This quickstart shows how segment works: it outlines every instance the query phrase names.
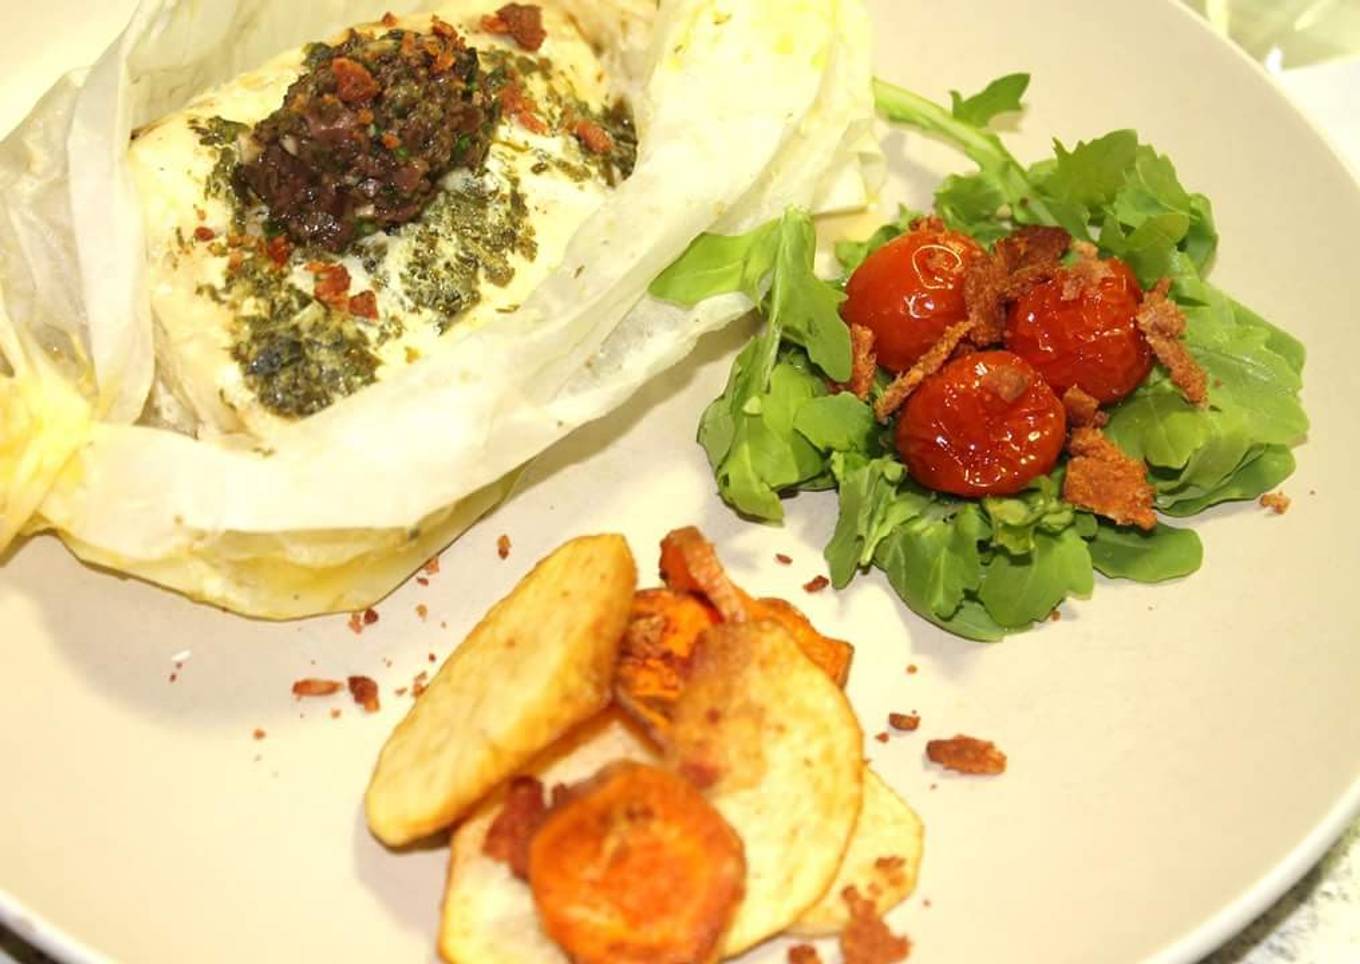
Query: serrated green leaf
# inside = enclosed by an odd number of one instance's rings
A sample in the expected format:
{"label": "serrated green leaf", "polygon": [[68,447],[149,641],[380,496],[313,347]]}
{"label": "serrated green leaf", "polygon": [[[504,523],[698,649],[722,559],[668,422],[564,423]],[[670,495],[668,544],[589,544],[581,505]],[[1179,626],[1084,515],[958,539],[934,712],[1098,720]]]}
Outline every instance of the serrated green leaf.
{"label": "serrated green leaf", "polygon": [[991,525],[993,544],[1014,555],[1022,555],[1033,551],[1035,532],[1057,533],[1075,522],[1075,509],[1061,499],[1061,470],[1046,476],[1039,477],[1024,491],[1014,496],[984,498],[981,503]]}
{"label": "serrated green leaf", "polygon": [[1153,583],[1186,576],[1198,570],[1202,562],[1203,550],[1199,537],[1193,530],[1175,528],[1161,524],[1149,532],[1133,528],[1110,525],[1102,521],[1088,546],[1091,562],[1095,569],[1110,578],[1125,578],[1146,583]]}
{"label": "serrated green leaf", "polygon": [[980,92],[964,99],[958,91],[950,91],[952,115],[960,121],[984,128],[998,114],[1022,110],[1021,100],[1030,82],[1030,76],[1024,72],[1002,76],[990,83]]}
{"label": "serrated green leaf", "polygon": [[976,503],[957,503],[939,507],[937,512],[919,515],[894,529],[879,545],[874,557],[875,563],[884,570],[894,588],[913,610],[935,621],[948,619],[958,612],[967,593],[978,588],[982,580],[982,562],[978,544],[989,535],[987,522]]}
{"label": "serrated green leaf", "polygon": [[1033,551],[1025,556],[1013,556],[1007,553],[997,553],[988,565],[977,594],[991,616],[999,625],[1011,629],[1024,628],[1047,616],[1068,595],[1089,596],[1094,584],[1092,565],[1086,542],[1073,528],[1068,528],[1055,535],[1041,532],[1035,534]]}
{"label": "serrated green leaf", "polygon": [[835,531],[824,552],[833,586],[840,589],[849,583],[857,571],[871,563],[881,541],[899,526],[915,516],[932,501],[929,495],[903,486],[905,467],[895,459],[887,457],[868,460],[838,454],[831,457],[832,469],[839,487],[839,512]]}
{"label": "serrated green leaf", "polygon": [[1006,201],[997,185],[981,175],[951,175],[944,180],[935,195],[936,212],[951,229],[967,234],[982,244],[988,245],[1010,233],[1010,227],[999,218],[998,213]]}
{"label": "serrated green leaf", "polygon": [[1080,142],[1070,151],[1059,142],[1054,141],[1056,164],[1051,175],[1043,185],[1044,190],[1055,198],[1090,209],[1100,208],[1111,203],[1126,180],[1135,163],[1138,144],[1136,133],[1130,130],[1118,130],[1088,142]]}

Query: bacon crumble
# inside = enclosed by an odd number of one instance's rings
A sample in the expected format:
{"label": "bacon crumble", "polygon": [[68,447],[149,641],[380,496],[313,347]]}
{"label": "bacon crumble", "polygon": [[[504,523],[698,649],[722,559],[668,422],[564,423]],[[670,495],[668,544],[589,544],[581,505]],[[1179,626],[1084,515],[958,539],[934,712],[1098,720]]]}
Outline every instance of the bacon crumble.
{"label": "bacon crumble", "polygon": [[379,692],[377,683],[369,677],[363,676],[348,676],[347,681],[348,689],[354,701],[368,713],[374,713],[380,709]]}
{"label": "bacon crumble", "polygon": [[850,325],[850,332],[852,355],[852,367],[850,379],[843,387],[861,401],[867,401],[877,373],[877,360],[875,348],[875,336],[872,329],[861,325]]}
{"label": "bacon crumble", "polygon": [[1270,510],[1276,515],[1283,515],[1289,508],[1292,501],[1283,491],[1262,494],[1259,499],[1259,505]]}
{"label": "bacon crumble", "polygon": [[822,964],[818,951],[814,946],[806,944],[800,944],[789,947],[787,957],[789,964]]}
{"label": "bacon crumble", "polygon": [[500,35],[509,35],[522,49],[532,52],[539,50],[546,38],[546,32],[542,25],[542,12],[539,6],[515,3],[510,3],[499,8],[495,14],[483,17],[481,24],[483,29],[489,33]]}
{"label": "bacon crumble", "polygon": [[318,262],[312,262],[307,265],[308,270],[315,276],[314,295],[317,300],[331,308],[342,312],[348,310],[349,302],[349,291],[352,279],[347,269],[343,264]]}
{"label": "bacon crumble", "polygon": [[954,350],[968,337],[973,325],[972,321],[962,321],[948,328],[941,337],[908,371],[901,374],[887,387],[875,405],[875,415],[880,422],[890,419],[925,379],[939,370],[949,359]]}
{"label": "bacon crumble", "polygon": [[1186,329],[1185,317],[1179,306],[1167,297],[1171,284],[1169,279],[1164,278],[1147,294],[1136,316],[1136,321],[1158,361],[1167,369],[1173,383],[1188,402],[1201,407],[1208,403],[1207,375],[1185,345],[1183,339]]}
{"label": "bacon crumble", "polygon": [[1097,428],[1081,427],[1072,432],[1068,442],[1069,460],[1064,480],[1062,496],[1065,501],[1110,519],[1120,525],[1135,525],[1144,530],[1154,529],[1158,521],[1154,510],[1155,491],[1148,480],[1144,463],[1128,455]]}
{"label": "bacon crumble", "polygon": [[548,807],[545,801],[543,784],[533,776],[515,776],[507,788],[504,804],[488,829],[483,845],[483,853],[492,859],[506,863],[517,878],[528,881],[530,842],[547,814]]}
{"label": "bacon crumble", "polygon": [[911,941],[904,936],[894,935],[878,914],[873,900],[860,895],[855,887],[849,886],[841,893],[850,913],[850,919],[840,937],[840,946],[844,964],[891,964],[906,959],[910,953]]}
{"label": "bacon crumble", "polygon": [[964,735],[957,735],[953,738],[928,741],[926,750],[927,756],[932,762],[956,772],[973,775],[996,775],[1004,772],[1007,764],[1006,755],[991,742]]}
{"label": "bacon crumble", "polygon": [[1102,427],[1108,422],[1108,416],[1100,410],[1099,401],[1076,385],[1068,388],[1062,397],[1063,405],[1067,415],[1068,425],[1073,428]]}
{"label": "bacon crumble", "polygon": [[311,697],[320,697],[332,695],[340,690],[343,685],[340,681],[316,678],[301,678],[292,684],[292,693],[296,698]]}
{"label": "bacon crumble", "polygon": [[818,593],[830,585],[830,581],[828,577],[824,575],[818,575],[804,584],[802,588],[809,593]]}
{"label": "bacon crumble", "polygon": [[896,712],[892,712],[888,714],[889,725],[893,728],[900,731],[909,732],[917,730],[920,724],[920,719],[919,715],[915,713],[907,714]]}
{"label": "bacon crumble", "polygon": [[501,534],[497,540],[497,554],[500,559],[504,560],[509,556],[511,549],[511,541],[507,534]]}

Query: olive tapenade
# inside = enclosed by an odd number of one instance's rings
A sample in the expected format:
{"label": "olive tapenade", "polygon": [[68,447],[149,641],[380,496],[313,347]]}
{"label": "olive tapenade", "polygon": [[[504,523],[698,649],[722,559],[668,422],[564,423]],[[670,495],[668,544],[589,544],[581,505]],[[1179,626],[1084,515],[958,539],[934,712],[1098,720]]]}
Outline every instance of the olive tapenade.
{"label": "olive tapenade", "polygon": [[456,166],[478,169],[486,155],[499,110],[497,100],[482,88],[478,55],[451,26],[436,19],[429,34],[394,28],[378,38],[352,31],[341,45],[314,44],[307,50],[306,71],[289,89],[281,107],[255,127],[235,177],[238,188],[254,194],[267,206],[272,223],[297,243],[341,253],[355,238],[415,220],[434,196],[441,177]]}

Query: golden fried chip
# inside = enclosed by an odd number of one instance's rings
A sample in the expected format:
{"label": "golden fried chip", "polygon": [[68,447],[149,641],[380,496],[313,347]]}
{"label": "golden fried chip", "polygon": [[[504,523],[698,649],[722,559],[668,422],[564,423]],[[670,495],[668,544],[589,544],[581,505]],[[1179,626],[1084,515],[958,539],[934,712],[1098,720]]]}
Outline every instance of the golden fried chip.
{"label": "golden fried chip", "polygon": [[861,729],[843,692],[800,649],[788,632],[773,621],[718,625],[706,632],[692,658],[689,679],[675,706],[666,759],[701,789],[744,842],[747,866],[746,895],[722,943],[722,956],[734,955],[784,929],[817,902],[835,876],[860,811],[863,778]]}
{"label": "golden fried chip", "polygon": [[780,624],[793,638],[803,652],[837,685],[842,687],[846,684],[854,650],[850,643],[822,635],[799,609],[785,600],[777,598],[762,598],[751,601],[749,610],[751,618],[771,620]]}
{"label": "golden fried chip", "polygon": [[605,708],[610,698],[612,677],[636,582],[635,564],[624,538],[613,534],[572,539],[543,560],[503,599],[494,606],[447,661],[386,742],[364,799],[369,827],[378,838],[389,845],[401,845],[451,824],[488,792],[570,728]]}
{"label": "golden fried chip", "polygon": [[610,764],[585,783],[571,787],[564,802],[555,807],[534,836],[530,847],[529,880],[544,927],[576,964],[709,960],[742,897],[746,869],[741,839],[695,787],[674,773],[646,764],[626,761]]}
{"label": "golden fried chip", "polygon": [[835,879],[821,899],[788,929],[797,936],[816,937],[838,934],[848,926],[851,914],[843,895],[847,887],[854,887],[861,896],[872,903],[875,913],[880,916],[910,896],[915,886],[923,850],[923,829],[921,821],[912,808],[873,771],[865,766],[863,805],[855,828]]}
{"label": "golden fried chip", "polygon": [[[450,864],[438,938],[439,954],[450,964],[568,964],[567,956],[543,929],[529,884],[517,878],[508,863],[484,853],[486,834],[502,808],[505,797],[503,789],[481,804],[453,833]],[[536,776],[547,789],[589,778],[604,766],[619,760],[655,762],[658,756],[644,736],[622,713],[613,708],[573,730],[521,771]]]}

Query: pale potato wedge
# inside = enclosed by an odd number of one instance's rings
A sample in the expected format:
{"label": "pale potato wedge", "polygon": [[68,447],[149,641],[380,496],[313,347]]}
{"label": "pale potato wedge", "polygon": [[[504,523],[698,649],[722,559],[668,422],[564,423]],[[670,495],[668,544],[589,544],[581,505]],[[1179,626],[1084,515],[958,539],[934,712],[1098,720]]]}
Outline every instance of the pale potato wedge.
{"label": "pale potato wedge", "polygon": [[[543,930],[530,886],[513,875],[508,865],[482,853],[487,831],[502,807],[502,792],[485,801],[453,834],[451,858],[438,940],[439,953],[450,964],[568,964],[568,958]],[[619,711],[612,709],[574,730],[521,772],[537,776],[549,790],[557,783],[573,784],[595,775],[603,766],[621,760],[657,763],[658,756],[639,729]]]}
{"label": "pale potato wedge", "polygon": [[848,847],[834,881],[820,900],[798,918],[788,930],[797,936],[818,937],[840,933],[850,921],[849,909],[841,895],[847,887],[855,887],[861,896],[872,901],[878,915],[882,915],[910,896],[915,887],[923,851],[923,828],[920,819],[910,806],[867,765],[864,769],[864,791],[862,808]]}
{"label": "pale potato wedge", "polygon": [[863,771],[861,730],[844,692],[802,652],[785,628],[771,621],[719,625],[706,632],[695,652],[690,677],[677,702],[668,742],[667,761],[705,790],[714,806],[743,839],[747,865],[746,894],[721,944],[721,956],[733,956],[785,929],[816,903],[834,879],[861,809]]}
{"label": "pale potato wedge", "polygon": [[616,534],[575,538],[546,557],[503,599],[493,607],[447,661],[386,742],[364,798],[369,829],[382,841],[394,847],[451,825],[487,793],[575,725],[599,712],[609,703],[614,668],[636,585],[636,565],[625,540]]}

